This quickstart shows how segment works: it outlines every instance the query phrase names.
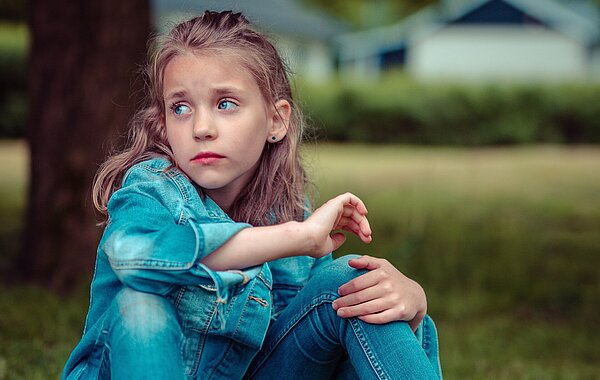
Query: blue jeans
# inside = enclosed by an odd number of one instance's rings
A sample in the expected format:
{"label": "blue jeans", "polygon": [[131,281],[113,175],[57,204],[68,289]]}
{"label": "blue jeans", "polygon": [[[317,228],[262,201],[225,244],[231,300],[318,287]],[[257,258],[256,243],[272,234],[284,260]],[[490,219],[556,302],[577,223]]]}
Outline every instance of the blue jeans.
{"label": "blue jeans", "polygon": [[[382,325],[367,324],[356,318],[339,318],[330,303],[338,297],[337,290],[339,286],[367,271],[353,269],[347,263],[349,256],[335,261],[321,269],[296,296],[269,329],[262,347],[245,374],[245,378],[258,379],[284,378],[297,379],[436,379],[441,378],[436,330],[432,320],[427,316],[415,334],[405,322],[394,322]],[[179,317],[171,301],[165,297],[136,291],[127,288],[119,293],[112,303],[110,315],[114,316],[105,326],[103,333],[105,338],[102,362],[99,378],[128,379],[186,379],[182,355],[184,338]],[[197,378],[204,378],[207,374],[202,368],[198,371]]]}
{"label": "blue jeans", "polygon": [[171,301],[162,296],[136,291],[126,287],[117,295],[112,303],[110,315],[113,316],[105,327],[104,331],[105,337],[102,364],[98,379],[184,379],[183,361],[181,353],[183,338],[183,334],[177,313]]}
{"label": "blue jeans", "polygon": [[427,315],[415,335],[406,322],[394,322],[381,325],[368,324],[356,318],[339,318],[330,304],[338,297],[337,291],[338,287],[366,271],[353,269],[346,263],[351,257],[347,256],[336,260],[319,271],[298,294],[269,329],[263,346],[251,365],[246,378],[257,379],[287,378],[294,379],[439,379],[441,375],[436,327]]}

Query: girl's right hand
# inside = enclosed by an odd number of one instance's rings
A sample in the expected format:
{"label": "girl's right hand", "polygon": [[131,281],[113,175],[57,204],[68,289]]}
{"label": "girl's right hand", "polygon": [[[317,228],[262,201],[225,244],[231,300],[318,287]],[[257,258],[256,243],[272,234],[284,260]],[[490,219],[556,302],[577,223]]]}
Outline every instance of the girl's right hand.
{"label": "girl's right hand", "polygon": [[368,212],[363,202],[357,197],[350,193],[345,193],[330,200],[314,211],[310,217],[305,220],[302,224],[308,231],[311,244],[311,250],[307,253],[314,257],[321,257],[330,253],[337,249],[345,242],[346,238],[343,233],[334,231],[344,230],[353,233],[357,236],[365,243],[370,243],[372,239],[370,226],[366,216]]}

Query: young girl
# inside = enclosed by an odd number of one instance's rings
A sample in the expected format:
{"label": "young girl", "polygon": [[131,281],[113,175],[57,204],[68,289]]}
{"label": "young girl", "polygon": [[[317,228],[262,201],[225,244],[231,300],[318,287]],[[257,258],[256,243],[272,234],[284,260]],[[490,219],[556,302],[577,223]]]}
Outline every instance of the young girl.
{"label": "young girl", "polygon": [[94,193],[95,206],[108,216],[91,288],[91,302],[82,338],[65,365],[63,379],[221,379],[252,378],[317,379],[338,378],[385,379],[441,377],[435,326],[425,314],[426,302],[423,289],[384,260],[366,256],[345,257],[334,261],[331,255],[346,240],[340,230],[350,231],[367,244],[372,240],[364,202],[350,193],[335,197],[310,214],[304,190],[308,181],[298,155],[303,123],[292,95],[284,64],[274,47],[265,37],[252,30],[242,14],[206,12],[201,16],[177,25],[159,44],[147,69],[150,91],[147,106],[134,116],[129,148],[105,161],[96,178]]}

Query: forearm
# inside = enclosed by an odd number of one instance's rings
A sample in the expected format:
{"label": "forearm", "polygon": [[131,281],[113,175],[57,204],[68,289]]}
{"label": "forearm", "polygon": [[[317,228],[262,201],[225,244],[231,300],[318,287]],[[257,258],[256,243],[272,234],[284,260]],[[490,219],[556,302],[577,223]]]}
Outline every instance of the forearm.
{"label": "forearm", "polygon": [[289,222],[272,226],[247,228],[238,232],[224,244],[200,261],[212,270],[221,270],[241,269],[257,265],[280,258],[301,255],[307,255],[318,258],[336,250],[344,243],[345,237],[339,230],[349,231],[360,237],[363,242],[370,243],[372,239],[370,226],[366,217],[367,210],[361,200],[352,194],[345,193],[328,201],[303,222]]}
{"label": "forearm", "polygon": [[257,265],[273,260],[285,257],[307,254],[311,251],[311,239],[301,222],[288,222],[282,224],[270,226],[247,228],[237,233],[222,246],[204,258],[201,262],[213,270],[221,271],[235,269],[241,269]]}

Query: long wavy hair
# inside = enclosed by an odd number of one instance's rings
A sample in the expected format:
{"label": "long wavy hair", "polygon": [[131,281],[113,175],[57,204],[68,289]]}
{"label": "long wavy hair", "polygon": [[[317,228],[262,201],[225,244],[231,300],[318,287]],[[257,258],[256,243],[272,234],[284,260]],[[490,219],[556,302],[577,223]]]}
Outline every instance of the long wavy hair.
{"label": "long wavy hair", "polygon": [[107,217],[107,203],[113,192],[120,188],[125,172],[134,164],[152,157],[161,156],[168,158],[176,168],[176,163],[166,136],[165,119],[165,107],[163,95],[163,78],[165,67],[176,56],[191,53],[233,54],[254,79],[258,85],[266,104],[274,105],[277,100],[284,99],[290,103],[292,110],[285,137],[277,143],[265,143],[256,173],[235,200],[229,212],[231,219],[257,225],[264,225],[302,219],[308,203],[305,194],[308,183],[299,150],[305,125],[300,111],[294,100],[285,64],[273,44],[263,35],[253,30],[245,17],[239,13],[206,11],[200,16],[176,25],[168,35],[154,39],[154,50],[144,71],[147,93],[145,104],[132,118],[126,148],[120,152],[112,155],[101,165],[95,177],[92,196],[95,208]]}

